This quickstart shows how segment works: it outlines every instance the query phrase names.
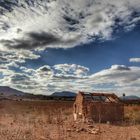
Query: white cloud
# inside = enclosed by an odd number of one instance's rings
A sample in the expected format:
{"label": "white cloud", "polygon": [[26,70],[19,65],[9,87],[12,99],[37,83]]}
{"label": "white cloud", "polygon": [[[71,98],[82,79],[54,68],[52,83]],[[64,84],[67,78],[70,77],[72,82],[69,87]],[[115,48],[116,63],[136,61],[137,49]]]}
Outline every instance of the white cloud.
{"label": "white cloud", "polygon": [[70,76],[74,77],[78,77],[81,78],[85,76],[87,76],[87,75],[89,71],[89,69],[83,66],[78,65],[74,64],[57,64],[59,65],[55,65],[54,68],[56,75],[56,76],[61,77],[72,77]]}
{"label": "white cloud", "polygon": [[133,62],[140,62],[140,58],[130,58],[130,60],[128,61]]}
{"label": "white cloud", "polygon": [[[17,3],[16,2],[16,6],[9,6],[12,10],[10,12],[2,7],[4,14],[0,15],[1,16],[0,25],[1,30],[0,31],[1,48],[5,48],[3,45],[18,48],[23,48],[29,49],[38,47],[42,48],[46,47],[57,48],[61,47],[62,48],[66,48],[73,47],[81,43],[87,43],[95,39],[96,35],[97,36],[103,39],[110,39],[112,36],[112,32],[115,25],[116,27],[116,19],[120,19],[117,25],[124,26],[129,28],[129,30],[134,27],[137,22],[139,21],[139,17],[133,15],[134,12],[140,12],[140,1],[138,0],[130,1],[132,0],[117,0],[119,1],[111,0],[113,1],[105,0],[73,0],[69,1],[65,0],[47,0],[39,1],[41,0],[33,1],[29,0],[29,3],[24,0]],[[45,38],[41,38],[42,32],[47,34]],[[30,33],[36,34],[36,36],[31,34]]]}
{"label": "white cloud", "polygon": [[38,59],[40,56],[41,55],[37,55],[33,52],[28,50],[17,50],[19,51],[15,50],[9,50],[11,49],[4,51],[0,50],[0,62],[2,63],[6,62],[7,63],[13,61],[21,63],[24,63],[26,59],[30,59],[30,60],[34,59]]}
{"label": "white cloud", "polygon": [[[121,84],[126,85],[132,83],[140,78],[140,67],[128,67],[128,69],[120,69],[116,68],[118,69],[111,68],[113,67],[115,66],[113,66],[109,69],[106,69],[96,73],[91,76],[92,79],[98,79],[97,82],[97,83],[99,82],[103,83],[101,82],[108,82],[117,83],[118,85]],[[119,67],[121,67],[120,65]]]}
{"label": "white cloud", "polygon": [[[54,91],[69,90],[75,91],[80,90],[92,91],[97,89],[113,91],[114,89],[119,92],[139,93],[140,69],[139,67],[129,67],[122,65],[114,65],[110,68],[91,75],[89,73],[89,69],[80,65],[72,64],[59,64],[51,67],[47,65],[41,67],[37,69],[22,67],[19,69],[23,72],[16,72],[9,67],[19,68],[19,66],[27,60],[37,59],[41,56],[35,52],[49,48],[65,48],[65,49],[73,47],[82,43],[88,43],[98,37],[103,40],[111,39],[113,30],[117,26],[121,26],[125,29],[130,30],[134,28],[136,24],[140,21],[140,17],[135,14],[140,12],[140,0],[75,0],[34,0],[36,1],[28,0],[12,0],[10,4],[5,2],[7,9],[6,9],[0,4],[0,11],[2,11],[0,15],[0,81],[1,85],[7,85],[17,87],[21,89],[29,91],[29,92],[44,93],[44,94],[54,92]],[[139,58],[131,58],[129,62],[140,62]]]}
{"label": "white cloud", "polygon": [[[36,69],[29,69],[25,67],[21,67],[22,72],[18,73],[10,71],[11,72],[7,74],[7,76],[5,72],[5,77],[0,81],[1,85],[7,85],[24,91],[33,93],[38,94],[50,94],[57,91],[69,91],[78,92],[79,90],[84,91],[91,92],[96,91],[113,92],[118,94],[121,95],[122,93],[138,95],[140,96],[140,67],[129,67],[122,65],[114,65],[109,68],[93,74],[89,74],[89,69],[85,67],[79,65],[71,64],[58,64],[60,65],[55,65],[51,67],[47,65],[45,65],[35,70]],[[8,72],[7,69],[6,72]],[[79,73],[80,70],[80,75]]]}
{"label": "white cloud", "polygon": [[[4,7],[0,2],[0,10],[3,11],[0,15],[0,63],[2,63],[10,66],[14,65],[15,66],[25,62],[29,59],[37,59],[41,56],[35,53],[48,47],[53,48],[69,48],[74,47],[82,43],[88,43],[98,37],[101,39],[108,39],[112,38],[112,32],[115,26],[120,25],[130,29],[133,25],[133,28],[140,18],[137,16],[132,16],[134,12],[140,12],[140,1],[138,0],[130,1],[132,0],[117,0],[119,1],[111,0],[113,1],[105,0],[70,0],[72,1],[64,0],[38,0],[34,1],[30,0],[27,2],[26,0],[18,1],[11,1],[11,3],[4,2],[5,6]],[[78,75],[82,75],[83,71],[81,70],[77,70]],[[116,25],[116,18],[119,21]],[[10,8],[6,9],[5,10],[6,6]]]}
{"label": "white cloud", "polygon": [[[128,67],[120,65],[114,65],[116,66],[112,66],[110,69],[106,69],[94,74],[89,78],[90,80],[91,86],[93,83],[100,84],[107,84],[107,83],[111,85],[112,83],[112,90],[114,90],[116,92],[121,93],[126,92],[128,94],[136,94],[140,95],[140,82],[139,84],[140,78],[140,67]],[[128,89],[132,88],[131,89],[131,90]]]}
{"label": "white cloud", "polygon": [[89,69],[83,66],[78,65],[74,64],[59,64],[51,67],[47,65],[42,66],[37,69],[31,69],[21,66],[23,67],[20,67],[21,72],[14,72],[10,70],[13,73],[8,73],[8,75],[7,75],[4,73],[7,73],[7,69],[2,72],[3,76],[5,74],[5,77],[1,80],[1,85],[5,85],[20,89],[21,90],[37,94],[49,94],[56,91],[69,90],[73,90],[78,88],[78,83],[76,88],[73,87],[76,86],[76,81],[87,78],[87,76]]}

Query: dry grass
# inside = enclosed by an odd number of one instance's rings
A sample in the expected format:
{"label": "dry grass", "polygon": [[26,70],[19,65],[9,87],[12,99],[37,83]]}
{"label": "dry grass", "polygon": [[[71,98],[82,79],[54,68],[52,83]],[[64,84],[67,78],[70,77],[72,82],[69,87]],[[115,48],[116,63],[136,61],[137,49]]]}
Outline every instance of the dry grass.
{"label": "dry grass", "polygon": [[[95,135],[82,131],[69,131],[67,130],[75,128],[77,129],[86,127],[85,124],[79,123],[75,124],[73,121],[72,114],[72,107],[73,103],[68,101],[68,102],[43,101],[1,101],[0,104],[0,140],[119,140],[117,139],[124,140],[140,140],[140,126],[139,124],[135,125],[122,125],[98,124],[94,124],[93,123],[94,127],[99,128],[101,133]],[[131,121],[136,123],[137,115],[129,115],[129,113],[131,114],[136,114],[140,111],[139,107],[126,107],[125,109],[127,120],[128,118],[130,123]]]}
{"label": "dry grass", "polygon": [[125,119],[129,121],[130,122],[131,122],[135,124],[140,123],[140,105],[133,105],[129,106],[126,106],[125,109]]}

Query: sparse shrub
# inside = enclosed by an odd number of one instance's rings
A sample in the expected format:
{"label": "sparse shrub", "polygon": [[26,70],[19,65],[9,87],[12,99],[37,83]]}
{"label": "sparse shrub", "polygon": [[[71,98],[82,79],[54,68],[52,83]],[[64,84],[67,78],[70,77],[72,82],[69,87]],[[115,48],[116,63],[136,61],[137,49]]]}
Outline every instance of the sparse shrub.
{"label": "sparse shrub", "polygon": [[[79,128],[84,128],[85,124],[81,124],[80,122],[77,123],[73,122],[72,115],[72,107],[73,103],[68,102],[38,101],[20,101],[22,102],[17,101],[13,102],[10,101],[6,104],[5,102],[4,111],[2,107],[1,111],[3,110],[0,114],[0,140],[94,140],[119,140],[117,139],[124,140],[131,140],[131,138],[135,138],[134,134],[133,136],[134,131],[137,131],[134,133],[138,133],[140,129],[140,125],[134,126],[132,128],[127,126],[127,125],[122,127],[109,124],[93,124],[93,127],[98,126],[96,127],[100,128],[101,133],[97,135],[86,133],[82,131],[80,132],[76,132],[72,130]],[[139,112],[140,110],[138,106],[128,106],[126,107],[125,108],[125,117],[127,117],[129,121],[135,121],[139,120],[140,115]],[[136,136],[136,140],[138,140],[137,138]],[[130,133],[133,132],[132,134]]]}
{"label": "sparse shrub", "polygon": [[140,123],[140,106],[134,105],[132,106],[126,106],[125,109],[125,119],[129,121],[130,122],[135,123],[133,124],[138,123]]}

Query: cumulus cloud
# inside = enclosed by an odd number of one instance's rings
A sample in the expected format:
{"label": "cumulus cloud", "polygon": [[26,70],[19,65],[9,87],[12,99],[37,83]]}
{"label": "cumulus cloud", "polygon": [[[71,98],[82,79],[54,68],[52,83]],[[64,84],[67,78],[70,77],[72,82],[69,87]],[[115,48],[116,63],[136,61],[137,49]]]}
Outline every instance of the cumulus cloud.
{"label": "cumulus cloud", "polygon": [[0,51],[0,73],[3,72],[3,75],[8,74],[14,73],[14,71],[10,69],[17,69],[23,64],[27,61],[25,60],[31,60],[40,58],[40,55],[38,55],[31,51],[27,50],[21,51],[23,50],[17,51],[13,50],[9,50],[9,52],[7,51]]}
{"label": "cumulus cloud", "polygon": [[[111,84],[112,86],[112,90],[115,89],[115,91],[121,93],[126,92],[130,94],[136,94],[140,95],[139,90],[140,92],[140,83],[139,85],[140,77],[140,67],[128,67],[120,65],[115,65],[108,69],[103,70],[94,74],[89,77],[91,85],[94,83],[99,84],[103,84],[104,86],[105,82],[107,84]],[[122,67],[120,68],[118,70],[118,67]],[[130,88],[131,86],[131,90],[129,90]],[[125,68],[125,69],[122,68],[126,67]],[[137,91],[137,92],[134,91],[138,90]],[[110,85],[109,87],[111,87]]]}
{"label": "cumulus cloud", "polygon": [[78,65],[74,64],[69,65],[71,64],[59,64],[57,65],[56,65],[53,67],[56,74],[55,76],[60,77],[66,77],[64,78],[68,77],[66,78],[71,77],[77,77],[81,78],[87,76],[87,75],[89,71],[89,69],[83,66]]}
{"label": "cumulus cloud", "polygon": [[[114,92],[118,94],[123,94],[121,93],[140,95],[139,90],[140,92],[140,67],[129,67],[122,65],[114,65],[107,69],[102,70],[96,73],[92,74],[89,73],[89,69],[83,66],[78,65],[74,64],[59,64],[57,65],[51,66],[45,65],[40,67],[36,69],[31,69],[24,67],[20,67],[21,71],[19,74],[19,72],[15,72],[9,71],[9,73],[5,73],[5,77],[0,81],[1,85],[5,85],[5,84],[24,91],[33,93],[38,94],[50,94],[57,91],[63,91],[67,90],[70,91],[77,92],[81,90],[89,92],[98,91],[110,92]],[[4,69],[3,72],[4,74]]]}
{"label": "cumulus cloud", "polygon": [[[74,83],[80,79],[85,79],[89,70],[89,69],[83,66],[78,65],[74,64],[59,64],[51,67],[47,65],[42,66],[37,69],[31,69],[21,66],[23,67],[20,67],[21,72],[14,72],[9,75],[5,76],[5,77],[2,82],[1,80],[2,85],[6,84],[7,85],[17,88],[21,89],[19,90],[24,90],[28,92],[32,92],[38,94],[38,93],[45,94],[49,94],[58,90],[61,91],[65,89],[65,88],[70,90],[75,84]],[[3,70],[3,74],[4,76],[4,72]]]}
{"label": "cumulus cloud", "polygon": [[121,71],[126,70],[124,71],[130,70],[130,68],[124,65],[112,65],[111,68],[111,70],[119,70]]}
{"label": "cumulus cloud", "polygon": [[140,62],[140,58],[130,58],[130,60],[128,61],[133,62],[137,62],[135,63]]}

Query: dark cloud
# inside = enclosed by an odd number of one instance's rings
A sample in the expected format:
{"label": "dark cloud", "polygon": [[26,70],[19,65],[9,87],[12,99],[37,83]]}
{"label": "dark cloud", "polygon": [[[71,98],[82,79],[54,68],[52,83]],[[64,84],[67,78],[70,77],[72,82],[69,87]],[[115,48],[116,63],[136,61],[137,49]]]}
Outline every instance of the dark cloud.
{"label": "dark cloud", "polygon": [[[0,7],[4,8],[4,9],[9,11],[10,13],[13,9],[14,8],[12,7],[17,5],[16,2],[12,1],[14,2],[7,0],[2,1],[4,0],[0,1]],[[0,12],[4,11],[0,9]]]}
{"label": "dark cloud", "polygon": [[8,62],[7,61],[7,59],[1,56],[0,57],[0,63]]}
{"label": "dark cloud", "polygon": [[56,43],[61,42],[61,40],[55,36],[51,34],[44,32],[40,33],[36,33],[32,32],[33,33],[29,33],[30,38],[34,41],[36,41],[36,44],[39,45],[46,45]]}
{"label": "dark cloud", "polygon": [[70,16],[66,16],[66,15],[63,17],[68,24],[71,25],[79,24],[80,23],[79,20],[71,18]]}
{"label": "dark cloud", "polygon": [[48,45],[53,44],[64,42],[62,40],[57,37],[51,34],[44,32],[39,33],[33,32],[29,33],[25,35],[28,36],[28,39],[21,39],[5,40],[0,40],[1,43],[5,46],[10,48],[21,49],[31,49],[39,47]]}
{"label": "dark cloud", "polygon": [[65,80],[72,80],[72,81],[77,79],[81,80],[79,79],[86,79],[83,77],[79,77],[75,75],[67,75],[57,74],[52,77],[60,80],[60,81]]}
{"label": "dark cloud", "polygon": [[46,72],[51,71],[51,68],[47,67],[48,66],[44,66],[40,68],[40,70]]}
{"label": "dark cloud", "polygon": [[127,71],[132,70],[130,68],[124,65],[113,65],[111,68],[111,69],[116,70],[123,71],[123,70]]}
{"label": "dark cloud", "polygon": [[[24,37],[22,38],[24,39],[15,39],[15,38],[11,40],[4,39],[0,40],[0,43],[4,45],[4,46],[9,48],[12,49],[30,49],[28,50],[40,47],[46,47],[48,45],[54,45],[67,44],[65,45],[72,43],[76,41],[80,36],[77,37],[73,39],[69,39],[65,40],[61,39],[61,38],[49,33],[45,32],[41,32],[39,33],[35,32],[31,32],[29,33],[25,33],[27,34],[23,35],[27,37],[26,38],[25,40]],[[21,29],[20,31],[22,31]]]}
{"label": "dark cloud", "polygon": [[3,23],[3,27],[2,25],[1,29],[7,31],[10,27],[7,23]]}
{"label": "dark cloud", "polygon": [[17,33],[23,32],[22,31],[22,29],[18,28],[17,29]]}
{"label": "dark cloud", "polygon": [[17,83],[23,81],[29,81],[31,79],[29,77],[23,74],[16,74],[12,76],[11,79],[12,84],[13,83]]}

